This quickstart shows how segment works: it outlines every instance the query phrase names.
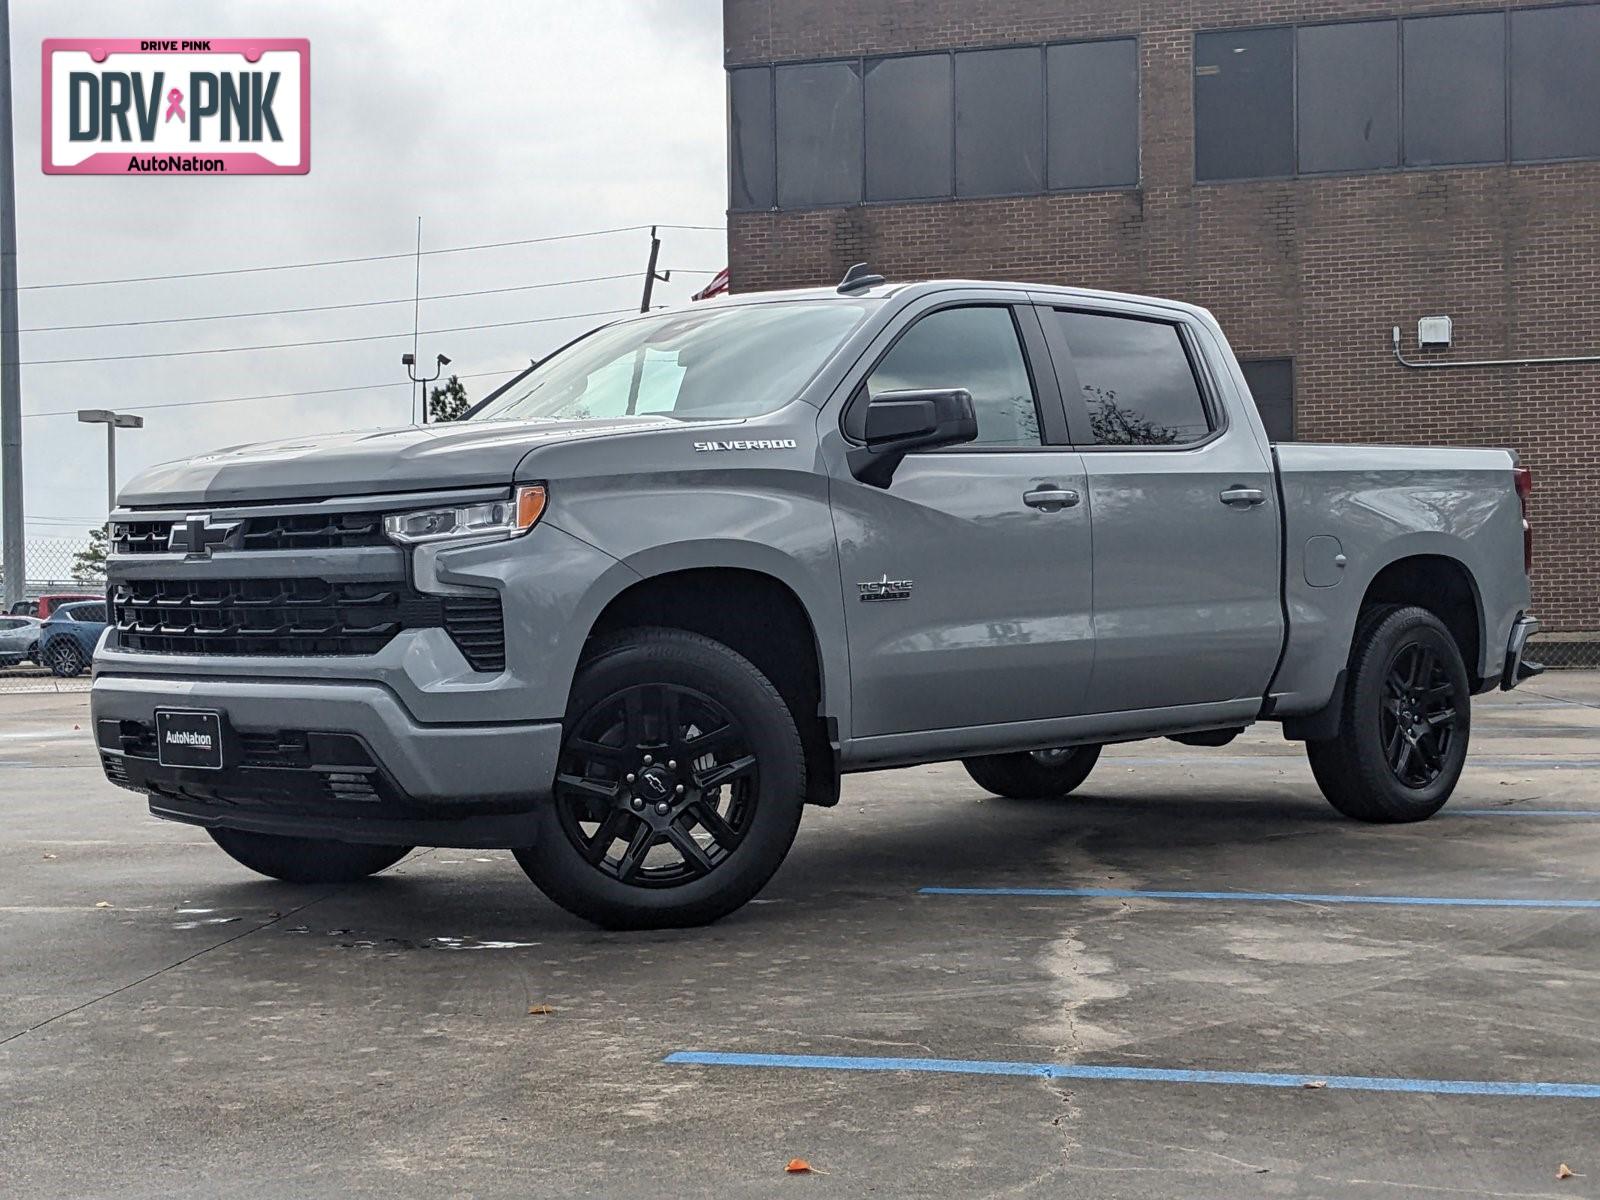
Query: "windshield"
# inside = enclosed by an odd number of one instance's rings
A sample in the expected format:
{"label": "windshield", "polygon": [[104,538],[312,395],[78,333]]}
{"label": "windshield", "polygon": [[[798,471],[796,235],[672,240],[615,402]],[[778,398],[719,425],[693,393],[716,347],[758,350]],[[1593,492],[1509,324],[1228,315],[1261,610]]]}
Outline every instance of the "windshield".
{"label": "windshield", "polygon": [[677,311],[603,328],[554,356],[516,387],[474,416],[476,420],[544,419],[567,420],[652,415],[684,419],[752,417],[770,413],[793,399],[843,339],[863,318],[869,302],[840,300],[763,303],[716,309]]}

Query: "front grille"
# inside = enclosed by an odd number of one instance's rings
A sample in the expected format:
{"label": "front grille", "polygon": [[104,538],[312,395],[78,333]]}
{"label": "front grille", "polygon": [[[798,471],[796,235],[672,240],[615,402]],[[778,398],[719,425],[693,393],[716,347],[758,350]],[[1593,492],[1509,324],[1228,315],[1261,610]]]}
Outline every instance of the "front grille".
{"label": "front grille", "polygon": [[[215,532],[207,535],[212,549],[264,551],[303,551],[392,545],[385,533],[381,512],[337,512],[290,515],[276,514],[252,516],[233,521],[212,518]],[[158,520],[134,520],[114,522],[110,548],[118,555],[132,555],[189,551],[188,528],[184,521]]]}
{"label": "front grille", "polygon": [[401,582],[337,582],[315,579],[251,579],[125,580],[111,589],[111,615],[120,648],[136,652],[193,655],[357,656],[375,654],[403,629],[444,628],[475,671],[498,672],[505,669],[505,641],[501,603],[498,596],[437,596],[424,594]]}

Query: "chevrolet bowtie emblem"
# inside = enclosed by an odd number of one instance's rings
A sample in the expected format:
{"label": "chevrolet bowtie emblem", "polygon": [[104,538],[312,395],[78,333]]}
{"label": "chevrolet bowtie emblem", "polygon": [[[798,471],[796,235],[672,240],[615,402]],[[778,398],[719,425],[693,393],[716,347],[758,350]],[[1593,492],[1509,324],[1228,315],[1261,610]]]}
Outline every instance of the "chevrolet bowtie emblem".
{"label": "chevrolet bowtie emblem", "polygon": [[[209,558],[216,546],[223,545],[234,531],[239,527],[240,521],[211,523],[205,514],[190,514],[181,524],[186,558]],[[173,530],[175,536],[179,530]]]}

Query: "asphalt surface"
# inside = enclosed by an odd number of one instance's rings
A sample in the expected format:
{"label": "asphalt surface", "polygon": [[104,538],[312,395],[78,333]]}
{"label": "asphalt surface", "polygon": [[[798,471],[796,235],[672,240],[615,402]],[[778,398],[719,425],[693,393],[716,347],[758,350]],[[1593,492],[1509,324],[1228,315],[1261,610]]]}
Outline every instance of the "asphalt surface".
{"label": "asphalt surface", "polygon": [[[790,859],[757,903],[710,929],[642,935],[597,933],[543,900],[504,852],[420,851],[376,880],[348,889],[293,887],[251,877],[194,830],[149,819],[139,798],[103,782],[87,735],[83,694],[0,695],[0,1197],[869,1196],[1159,1197],[1600,1196],[1600,674],[1564,673],[1476,703],[1472,762],[1451,806],[1425,825],[1373,829],[1340,819],[1318,796],[1300,750],[1264,725],[1217,751],[1160,742],[1113,747],[1074,799],[1025,803],[986,798],[956,765],[852,777],[837,810],[810,810]],[[1438,900],[1566,902],[1563,907],[1437,904]],[[817,1172],[785,1174],[794,1157]]]}

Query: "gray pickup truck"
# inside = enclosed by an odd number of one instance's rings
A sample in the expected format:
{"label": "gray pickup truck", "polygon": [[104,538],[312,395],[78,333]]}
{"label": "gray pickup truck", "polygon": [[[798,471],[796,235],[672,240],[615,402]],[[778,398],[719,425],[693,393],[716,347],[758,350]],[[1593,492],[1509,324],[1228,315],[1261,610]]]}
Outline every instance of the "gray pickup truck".
{"label": "gray pickup truck", "polygon": [[223,451],[150,469],[125,488],[112,519],[109,628],[96,653],[91,708],[108,778],[145,794],[155,816],[199,825],[246,867],[289,881],[347,881],[384,869],[416,845],[511,848],[533,881],[570,912],[610,928],[685,925],[718,919],[758,893],[789,851],[805,804],[835,804],[842,774],[959,758],[979,786],[1005,796],[1063,796],[1086,780],[1104,744],[1159,736],[1214,747],[1261,719],[1304,741],[1320,789],[1339,812],[1373,823],[1421,820],[1445,804],[1464,766],[1471,696],[1530,676],[1528,474],[1507,450],[1270,444],[1225,336],[1207,311],[1173,301],[1033,285],[951,281],[893,284],[855,267],[837,288],[739,296],[617,322],[578,338],[461,423],[302,438]]}

